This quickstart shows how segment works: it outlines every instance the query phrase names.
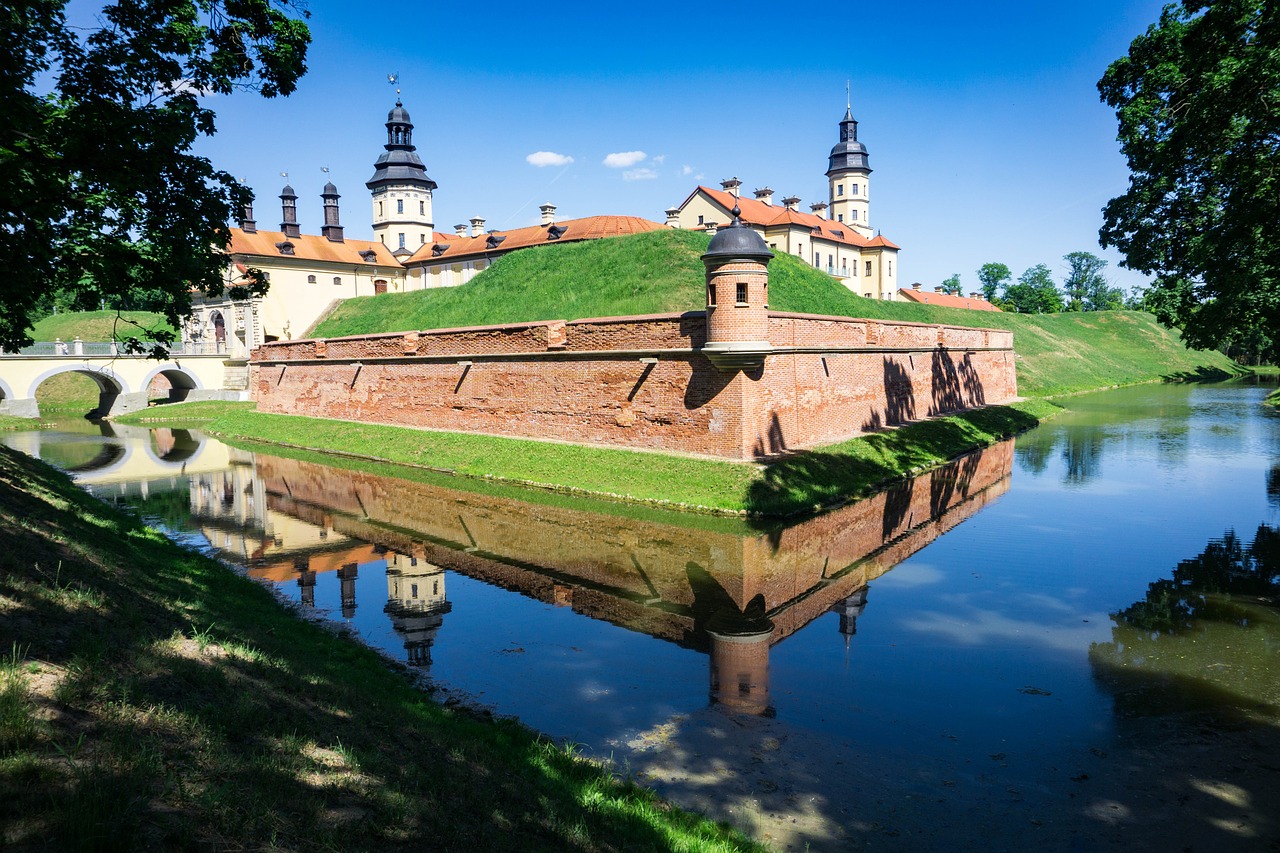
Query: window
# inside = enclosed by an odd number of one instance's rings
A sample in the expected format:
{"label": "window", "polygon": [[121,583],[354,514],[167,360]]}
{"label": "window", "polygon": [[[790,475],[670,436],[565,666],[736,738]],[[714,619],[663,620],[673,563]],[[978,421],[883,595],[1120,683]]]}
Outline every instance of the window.
{"label": "window", "polygon": [[859,185],[855,183],[851,185],[851,195],[855,196],[859,195]]}
{"label": "window", "polygon": [[858,211],[854,209],[851,213],[851,220],[853,221],[857,221],[858,219]]}
{"label": "window", "polygon": [[383,216],[383,204],[380,200],[378,203],[378,215],[379,217]]}
{"label": "window", "polygon": [[343,283],[341,277],[335,276],[333,279],[333,283],[335,286],[339,286]]}
{"label": "window", "polygon": [[843,184],[837,184],[836,189],[837,190],[836,195],[839,196],[844,196],[844,188]]}
{"label": "window", "polygon": [[738,282],[736,286],[736,300],[738,304],[745,305],[747,302],[748,287],[746,282]]}
{"label": "window", "polygon": [[865,276],[872,276],[872,262],[869,260],[865,262]]}
{"label": "window", "polygon": [[704,217],[703,215],[699,215],[697,219],[697,224],[702,225],[704,225]]}
{"label": "window", "polygon": [[708,307],[714,307],[716,304],[716,293],[714,284],[710,283],[707,286],[707,303]]}
{"label": "window", "polygon": [[374,292],[376,294],[383,294],[387,292],[387,281],[383,279],[378,279],[373,282]]}
{"label": "window", "polygon": [[887,265],[888,263],[887,272],[888,276],[891,277],[893,276],[893,261],[888,259]]}
{"label": "window", "polygon": [[307,275],[307,283],[312,284],[317,283],[317,277],[314,275]]}
{"label": "window", "polygon": [[399,248],[404,249],[406,246],[406,239],[404,233],[399,233],[398,236]]}
{"label": "window", "polygon": [[404,204],[402,199],[398,199],[396,203],[397,207],[397,214],[404,214]]}
{"label": "window", "polygon": [[425,215],[425,202],[420,200],[419,205],[419,211],[420,215]]}
{"label": "window", "polygon": [[420,233],[420,245],[425,245],[425,233]]}
{"label": "window", "polygon": [[843,223],[843,214],[838,214],[837,216],[837,220],[842,223]]}

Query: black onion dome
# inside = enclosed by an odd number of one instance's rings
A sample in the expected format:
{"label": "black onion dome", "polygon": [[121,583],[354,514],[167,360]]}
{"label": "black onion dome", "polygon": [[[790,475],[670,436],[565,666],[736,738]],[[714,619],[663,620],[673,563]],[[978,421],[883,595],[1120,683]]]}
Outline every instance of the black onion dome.
{"label": "black onion dome", "polygon": [[412,141],[413,126],[408,112],[398,98],[395,106],[388,114],[387,127],[387,140],[383,152],[375,162],[375,173],[365,184],[371,190],[392,183],[406,183],[415,184],[424,189],[434,190],[438,185],[427,176],[425,167]]}
{"label": "black onion dome", "polygon": [[395,106],[389,112],[387,122],[393,123],[411,124],[410,116],[407,110],[403,106],[398,98]]}
{"label": "black onion dome", "polygon": [[701,256],[703,260],[724,260],[733,259],[758,260],[766,263],[774,257],[764,240],[759,234],[742,223],[740,219],[741,210],[736,206],[732,209],[733,219],[729,225],[718,230],[711,240],[707,252]]}
{"label": "black onion dome", "polygon": [[851,111],[847,110],[844,118],[840,123],[840,141],[830,150],[828,176],[836,172],[853,170],[868,173],[872,171],[869,164],[866,146],[857,139],[857,121],[852,118]]}
{"label": "black onion dome", "polygon": [[339,196],[336,186],[331,181],[326,183],[322,191],[322,197],[330,196],[337,197]]}
{"label": "black onion dome", "polygon": [[283,188],[280,194],[280,198],[298,198],[294,190],[290,185],[286,184]]}

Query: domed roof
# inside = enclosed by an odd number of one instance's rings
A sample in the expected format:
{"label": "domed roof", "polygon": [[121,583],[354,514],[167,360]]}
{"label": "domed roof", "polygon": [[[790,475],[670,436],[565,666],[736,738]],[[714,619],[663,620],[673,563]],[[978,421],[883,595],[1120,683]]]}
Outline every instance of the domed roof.
{"label": "domed roof", "polygon": [[729,225],[718,230],[711,240],[707,252],[701,256],[703,260],[728,259],[734,258],[741,259],[758,260],[766,262],[774,257],[764,240],[758,233],[743,224],[740,219],[741,211],[736,205],[732,210],[733,220]]}
{"label": "domed roof", "polygon": [[322,191],[322,197],[327,196],[338,196],[338,192],[336,186],[331,181],[326,183]]}
{"label": "domed roof", "polygon": [[849,170],[871,172],[866,146],[857,139],[857,121],[852,118],[851,110],[847,109],[845,117],[840,123],[840,141],[830,150],[828,174]]}
{"label": "domed roof", "polygon": [[390,123],[410,123],[410,116],[407,110],[403,106],[399,98],[395,105],[389,113],[387,121]]}
{"label": "domed roof", "polygon": [[290,185],[286,184],[283,188],[280,194],[280,198],[297,198],[295,191]]}

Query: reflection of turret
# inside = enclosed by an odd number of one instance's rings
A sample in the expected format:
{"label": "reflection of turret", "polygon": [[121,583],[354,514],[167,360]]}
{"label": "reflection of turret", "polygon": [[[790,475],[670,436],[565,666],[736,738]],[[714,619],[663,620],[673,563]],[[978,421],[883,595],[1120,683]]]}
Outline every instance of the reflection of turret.
{"label": "reflection of turret", "polygon": [[443,621],[443,615],[451,610],[451,603],[445,599],[444,569],[418,557],[387,552],[387,565],[388,601],[383,610],[390,616],[394,630],[403,640],[409,665],[426,668],[431,664],[430,650]]}
{"label": "reflection of turret", "polygon": [[769,693],[769,652],[774,626],[765,613],[763,596],[756,596],[741,613],[730,607],[721,609],[708,621],[707,632],[711,640],[710,669],[710,702],[733,712],[762,716],[773,716]]}
{"label": "reflection of turret", "polygon": [[358,573],[358,567],[356,563],[350,563],[341,567],[337,572],[340,583],[341,612],[343,617],[349,619],[353,617],[356,609],[356,594],[355,583]]}
{"label": "reflection of turret", "polygon": [[868,587],[862,586],[846,598],[836,603],[830,608],[830,612],[839,614],[839,631],[845,638],[846,647],[856,631],[856,621],[865,609],[868,591]]}
{"label": "reflection of turret", "polygon": [[300,600],[303,607],[314,608],[315,602],[316,573],[310,570],[308,560],[302,559],[295,561],[295,567],[298,572],[298,578],[297,582],[300,590]]}

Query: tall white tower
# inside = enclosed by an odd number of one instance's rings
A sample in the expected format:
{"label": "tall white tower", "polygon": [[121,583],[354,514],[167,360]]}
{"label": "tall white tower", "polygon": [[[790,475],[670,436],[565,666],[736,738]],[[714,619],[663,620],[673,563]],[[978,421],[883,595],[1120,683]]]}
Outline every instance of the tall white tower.
{"label": "tall white tower", "polygon": [[394,107],[388,114],[386,151],[375,162],[375,173],[366,184],[372,195],[374,234],[398,256],[406,256],[433,239],[432,191],[438,187],[429,177],[412,141],[413,124],[398,98]]}
{"label": "tall white tower", "polygon": [[869,223],[869,176],[872,171],[868,162],[867,149],[857,138],[857,121],[851,116],[851,108],[847,108],[846,114],[840,123],[840,141],[831,150],[827,175],[829,180],[830,202],[829,215],[831,219],[846,224],[863,236],[870,238],[875,234]]}

